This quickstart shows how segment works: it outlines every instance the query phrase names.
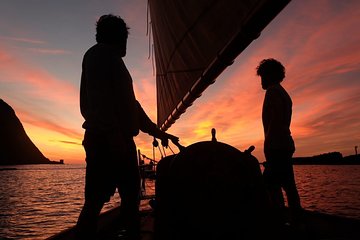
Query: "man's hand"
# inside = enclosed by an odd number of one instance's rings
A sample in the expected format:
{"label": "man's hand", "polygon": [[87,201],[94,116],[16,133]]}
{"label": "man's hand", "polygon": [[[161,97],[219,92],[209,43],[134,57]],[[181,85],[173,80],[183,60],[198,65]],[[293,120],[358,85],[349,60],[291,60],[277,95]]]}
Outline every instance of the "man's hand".
{"label": "man's hand", "polygon": [[164,133],[162,137],[161,135],[161,143],[164,147],[168,147],[168,140],[170,139],[173,143],[173,144],[177,145],[179,144],[178,141],[179,143],[179,138],[173,135],[169,134],[165,132],[162,133]]}

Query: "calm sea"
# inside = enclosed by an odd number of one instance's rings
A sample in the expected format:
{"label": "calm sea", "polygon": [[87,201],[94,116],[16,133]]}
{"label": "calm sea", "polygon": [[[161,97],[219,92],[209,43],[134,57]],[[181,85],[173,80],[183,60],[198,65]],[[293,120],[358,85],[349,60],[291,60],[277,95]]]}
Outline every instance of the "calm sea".
{"label": "calm sea", "polygon": [[[0,239],[44,239],[75,224],[83,203],[83,197],[85,165],[25,165],[23,166],[12,166],[18,170],[0,171]],[[308,165],[304,166],[295,166],[296,179],[303,206],[307,209],[349,217],[360,218],[360,165],[352,166],[329,166]],[[120,200],[117,194],[104,206],[103,212],[118,205]],[[154,192],[154,182],[148,182],[148,192]],[[146,202],[142,202],[142,208],[147,208]]]}

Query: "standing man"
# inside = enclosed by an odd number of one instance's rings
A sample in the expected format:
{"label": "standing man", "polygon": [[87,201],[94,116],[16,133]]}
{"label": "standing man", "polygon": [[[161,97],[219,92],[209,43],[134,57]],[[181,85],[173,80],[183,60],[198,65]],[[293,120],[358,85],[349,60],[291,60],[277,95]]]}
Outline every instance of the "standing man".
{"label": "standing man", "polygon": [[286,192],[287,201],[293,217],[302,210],[300,200],[295,181],[292,160],[293,153],[295,152],[295,147],[293,139],[291,135],[290,127],[292,114],[292,100],[286,90],[282,87],[281,83],[285,77],[285,68],[280,62],[274,59],[270,58],[261,61],[257,68],[257,75],[261,77],[261,83],[262,87],[266,92],[263,104],[262,117],[265,138],[264,145],[264,152],[266,160],[264,172],[264,179],[267,186],[271,201],[276,214],[280,221],[283,221],[285,207],[284,198],[282,193],[282,189]]}
{"label": "standing man", "polygon": [[163,145],[167,146],[169,138],[173,143],[178,142],[178,138],[159,129],[148,117],[135,97],[133,89],[132,79],[122,59],[126,54],[126,48],[128,33],[128,27],[121,17],[109,14],[101,16],[96,24],[96,44],[87,51],[83,59],[80,92],[80,105],[81,113],[85,120],[83,124],[85,131],[83,142],[86,156],[85,202],[77,223],[77,233],[80,239],[92,239],[96,234],[98,217],[105,202],[108,202],[117,188],[121,199],[121,210],[127,234],[135,239],[139,234],[140,221],[139,214],[139,205],[140,179],[137,158],[137,152],[133,137],[137,135],[140,130],[160,139]]}

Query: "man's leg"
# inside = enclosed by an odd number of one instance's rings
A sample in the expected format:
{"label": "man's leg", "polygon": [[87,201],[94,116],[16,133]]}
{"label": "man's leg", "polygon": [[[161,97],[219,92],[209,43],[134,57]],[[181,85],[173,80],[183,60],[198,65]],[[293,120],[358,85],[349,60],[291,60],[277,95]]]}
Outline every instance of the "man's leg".
{"label": "man's leg", "polygon": [[272,205],[277,208],[283,208],[285,207],[285,203],[283,194],[281,186],[279,169],[277,167],[270,163],[266,163],[266,165],[263,174],[265,185],[269,194],[270,200]]}
{"label": "man's leg", "polygon": [[283,184],[283,178],[284,170],[283,165],[287,163],[284,162],[284,156],[281,152],[277,151],[271,151],[266,153],[265,154],[266,160],[266,164],[265,169],[263,174],[265,183],[269,194],[273,210],[274,222],[278,223],[281,225],[287,222],[287,217],[285,206],[285,202],[283,193],[282,188]]}
{"label": "man's leg", "polygon": [[284,190],[286,193],[288,204],[290,212],[291,221],[295,222],[300,221],[302,220],[303,214],[303,210],[301,206],[300,196],[299,195],[296,184],[293,169],[293,165],[289,166],[286,174],[285,177],[283,185]]}
{"label": "man's leg", "polygon": [[264,179],[268,194],[269,194],[271,211],[273,218],[273,222],[270,224],[278,224],[282,225],[285,221],[286,223],[285,214],[285,204],[284,197],[283,195],[281,186],[277,180],[276,182],[277,176],[272,175],[276,173],[272,172],[268,167],[268,172],[265,167],[264,174]]}
{"label": "man's leg", "polygon": [[133,142],[131,142],[127,152],[124,155],[121,160],[121,172],[119,175],[118,189],[121,200],[121,211],[124,221],[125,227],[130,235],[139,235],[140,229],[140,216],[139,212],[140,196],[140,179],[139,170],[137,162],[136,148]]}
{"label": "man's leg", "polygon": [[98,217],[100,213],[104,203],[102,202],[96,201],[92,201],[86,200],[81,212],[77,222],[76,228],[76,232],[77,236],[81,239],[89,239],[94,238],[95,235],[96,237],[97,229],[97,225]]}
{"label": "man's leg", "polygon": [[102,208],[108,197],[106,190],[106,176],[109,174],[106,166],[103,162],[108,159],[107,153],[108,153],[107,147],[104,143],[104,137],[90,132],[86,131],[83,143],[86,154],[86,160],[85,191],[85,202],[77,222],[76,230],[80,239],[90,239],[96,237],[98,218]]}
{"label": "man's leg", "polygon": [[291,165],[288,171],[286,182],[284,183],[283,187],[286,193],[289,207],[290,208],[296,209],[297,208],[301,208],[300,199],[299,195],[295,181],[293,170]]}

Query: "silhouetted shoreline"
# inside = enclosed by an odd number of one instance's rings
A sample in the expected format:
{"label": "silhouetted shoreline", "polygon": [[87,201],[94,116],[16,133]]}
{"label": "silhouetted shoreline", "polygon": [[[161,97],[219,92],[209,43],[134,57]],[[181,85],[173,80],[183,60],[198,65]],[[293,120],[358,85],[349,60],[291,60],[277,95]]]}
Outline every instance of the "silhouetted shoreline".
{"label": "silhouetted shoreline", "polygon": [[6,171],[13,170],[17,170],[17,168],[0,168],[0,171]]}
{"label": "silhouetted shoreline", "polygon": [[296,165],[360,165],[360,155],[351,155],[343,157],[341,153],[339,152],[329,152],[331,153],[326,153],[309,157],[293,157],[293,164]]}
{"label": "silhouetted shoreline", "polygon": [[16,168],[12,169],[13,168],[8,168],[5,166],[13,166],[30,165],[43,165],[47,164],[54,165],[54,164],[56,165],[60,165],[65,164],[64,161],[65,160],[53,161],[49,160],[48,162],[42,163],[44,162],[38,163],[13,163],[9,162],[11,163],[0,164],[0,170],[16,170]]}

